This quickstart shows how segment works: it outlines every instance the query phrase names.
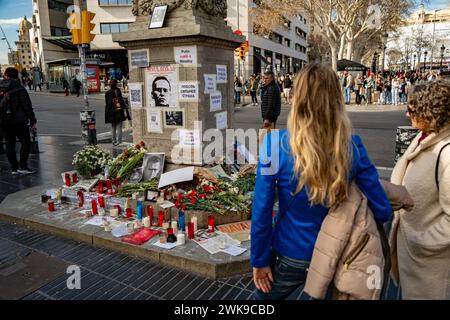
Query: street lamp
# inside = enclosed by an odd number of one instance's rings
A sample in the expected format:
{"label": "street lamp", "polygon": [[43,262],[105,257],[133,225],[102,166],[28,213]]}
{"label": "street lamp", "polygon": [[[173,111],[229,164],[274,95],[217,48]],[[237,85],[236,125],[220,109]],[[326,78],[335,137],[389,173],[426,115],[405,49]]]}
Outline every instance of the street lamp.
{"label": "street lamp", "polygon": [[444,54],[446,48],[445,47],[443,43],[442,46],[440,48],[440,54],[441,52],[440,59],[441,57],[440,64],[440,72],[442,72],[442,66],[443,62]]}
{"label": "street lamp", "polygon": [[416,60],[417,55],[414,53],[413,56],[413,69],[416,70],[416,64],[415,66]]}
{"label": "street lamp", "polygon": [[426,72],[426,61],[428,52],[426,50],[424,53],[424,72]]}

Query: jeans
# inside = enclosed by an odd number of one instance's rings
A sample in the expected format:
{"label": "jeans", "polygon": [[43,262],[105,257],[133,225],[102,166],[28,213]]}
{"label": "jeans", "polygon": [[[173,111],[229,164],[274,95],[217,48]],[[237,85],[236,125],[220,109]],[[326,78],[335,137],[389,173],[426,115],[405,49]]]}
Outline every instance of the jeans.
{"label": "jeans", "polygon": [[235,90],[234,93],[235,91],[235,104],[240,104],[241,102],[241,97],[240,95],[241,93]]}
{"label": "jeans", "polygon": [[250,91],[250,94],[252,99],[252,103],[258,103],[257,98],[257,96],[256,91]]}
{"label": "jeans", "polygon": [[286,257],[279,254],[273,250],[271,254],[271,258],[270,265],[272,272],[274,282],[272,284],[271,291],[268,293],[264,293],[257,289],[254,295],[255,300],[279,300],[288,298],[293,292],[305,283],[309,265],[309,261],[298,260]]}
{"label": "jeans", "polygon": [[393,88],[392,90],[393,104],[398,104],[399,102],[399,88]]}
{"label": "jeans", "polygon": [[384,104],[391,104],[392,102],[392,92],[390,90],[386,90],[384,93]]}
{"label": "jeans", "polygon": [[350,88],[346,88],[345,91],[345,102],[346,104],[350,104],[351,100],[351,95],[352,89]]}
{"label": "jeans", "polygon": [[[30,130],[28,125],[17,125],[15,126],[9,126],[5,128],[6,151],[8,160],[11,166],[12,171],[16,171],[20,168],[21,169],[28,169],[28,159],[30,151]],[[18,163],[16,156],[16,136],[21,144],[20,153],[20,160]]]}
{"label": "jeans", "polygon": [[118,144],[122,143],[122,122],[118,122],[120,123],[112,123],[112,143],[114,144]]}

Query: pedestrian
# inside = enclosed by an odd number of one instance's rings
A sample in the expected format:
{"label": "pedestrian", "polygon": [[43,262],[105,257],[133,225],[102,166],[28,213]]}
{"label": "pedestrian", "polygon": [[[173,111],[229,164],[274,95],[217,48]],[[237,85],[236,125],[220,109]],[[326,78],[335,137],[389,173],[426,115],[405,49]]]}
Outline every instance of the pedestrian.
{"label": "pedestrian", "polygon": [[125,103],[120,90],[117,86],[118,81],[114,78],[110,80],[110,88],[105,94],[105,123],[110,123],[112,127],[112,142],[113,146],[121,145],[122,141],[122,122],[127,119],[127,115],[126,110],[128,107]]}
{"label": "pedestrian", "polygon": [[345,104],[349,105],[351,102],[351,93],[353,92],[354,84],[354,79],[351,73],[348,73],[347,77],[346,77],[345,96]]}
{"label": "pedestrian", "polygon": [[354,87],[355,97],[355,103],[360,106],[362,97],[361,96],[361,89],[363,85],[363,80],[361,76],[362,75],[358,73],[354,81],[355,85]]}
{"label": "pedestrian", "polygon": [[292,86],[292,81],[290,75],[286,75],[284,80],[283,83],[283,90],[285,98],[285,102],[286,104],[290,104],[290,98]]}
{"label": "pedestrian", "polygon": [[392,104],[392,79],[390,75],[386,78],[386,79],[383,84],[384,88],[384,104]]}
{"label": "pedestrian", "polygon": [[263,128],[270,130],[275,128],[277,119],[281,111],[281,94],[280,89],[275,79],[275,76],[273,72],[268,70],[264,73],[263,77],[264,85],[264,92],[261,103],[261,108],[263,123]]}
{"label": "pedestrian", "polygon": [[255,75],[254,74],[251,78],[250,83],[250,93],[252,100],[253,106],[256,106],[258,103],[257,96],[257,92],[259,84],[258,80],[257,80]]}
{"label": "pedestrian", "polygon": [[74,89],[76,94],[78,98],[80,94],[80,91],[82,84],[74,75],[72,82],[72,85]]}
{"label": "pedestrian", "polygon": [[395,166],[391,178],[391,182],[404,185],[414,200],[415,205],[412,211],[407,213],[402,212],[396,213],[393,221],[390,242],[391,250],[394,254],[392,261],[394,279],[400,282],[403,299],[417,299],[450,300],[450,116],[449,112],[450,90],[450,83],[443,80],[439,80],[415,86],[409,98],[408,112],[413,127],[419,129],[419,133]]}
{"label": "pedestrian", "polygon": [[65,96],[69,96],[69,84],[67,80],[65,78],[63,81],[63,87],[65,94]]}
{"label": "pedestrian", "polygon": [[375,87],[375,84],[372,75],[371,75],[369,76],[368,76],[364,83],[365,90],[366,104],[366,105],[371,104],[373,103],[372,98],[372,91]]}
{"label": "pedestrian", "polygon": [[[376,221],[384,224],[391,216],[391,205],[378,179],[377,170],[369,158],[360,137],[351,135],[351,124],[344,107],[343,97],[338,77],[331,67],[311,62],[297,75],[293,88],[293,103],[288,119],[288,130],[274,131],[267,134],[261,146],[252,210],[251,247],[250,260],[253,271],[253,280],[257,289],[255,295],[256,299],[285,299],[305,282],[315,243],[321,226],[331,207],[339,204],[346,199],[350,186],[350,181],[354,180],[367,199]],[[272,216],[276,193],[279,200],[279,210],[273,223]]]}
{"label": "pedestrian", "polygon": [[32,90],[32,86],[33,82],[31,78],[27,78],[26,82],[30,91]]}
{"label": "pedestrian", "polygon": [[[9,67],[5,70],[4,75],[5,79],[10,79],[10,83],[0,104],[1,125],[6,139],[6,149],[7,157],[11,167],[12,175],[25,174],[33,174],[38,171],[28,168],[28,159],[30,151],[30,126],[35,131],[37,121],[33,110],[31,101],[27,91],[20,83],[18,71],[14,68]],[[16,156],[16,137],[21,144],[20,153],[20,161],[18,162]]]}
{"label": "pedestrian", "polygon": [[397,105],[399,104],[399,98],[400,82],[398,78],[396,76],[392,81],[392,104]]}
{"label": "pedestrian", "polygon": [[235,75],[234,86],[234,90],[235,96],[234,103],[236,104],[240,104],[241,102],[241,98],[242,88],[243,86],[241,80],[236,76]]}

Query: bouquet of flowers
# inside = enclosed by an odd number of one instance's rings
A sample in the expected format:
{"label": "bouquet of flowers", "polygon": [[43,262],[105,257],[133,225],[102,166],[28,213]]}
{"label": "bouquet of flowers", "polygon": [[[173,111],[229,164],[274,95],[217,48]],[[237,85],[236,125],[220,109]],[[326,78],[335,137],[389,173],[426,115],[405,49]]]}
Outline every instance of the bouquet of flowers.
{"label": "bouquet of flowers", "polygon": [[85,147],[79,151],[75,153],[72,164],[73,164],[76,171],[82,176],[86,178],[89,178],[103,172],[106,166],[110,165],[112,158],[109,152],[100,147],[96,145],[90,145]]}
{"label": "bouquet of flowers", "polygon": [[119,156],[115,158],[111,165],[109,169],[109,176],[116,178],[123,178],[131,174],[134,169],[142,165],[144,154],[146,153],[145,144],[142,140],[139,144],[130,147],[124,150]]}

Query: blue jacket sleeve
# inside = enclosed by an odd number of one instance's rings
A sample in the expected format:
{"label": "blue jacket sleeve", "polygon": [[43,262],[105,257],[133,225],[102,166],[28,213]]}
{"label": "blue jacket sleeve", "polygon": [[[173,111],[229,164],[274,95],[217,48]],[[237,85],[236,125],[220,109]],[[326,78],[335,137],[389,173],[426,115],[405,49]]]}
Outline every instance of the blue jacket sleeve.
{"label": "blue jacket sleeve", "polygon": [[385,223],[391,219],[392,209],[387,196],[379,181],[379,178],[377,170],[371,161],[367,154],[367,152],[359,136],[353,136],[353,144],[354,142],[353,150],[354,154],[353,157],[354,161],[353,168],[353,176],[358,186],[368,200],[368,204],[374,215],[375,220],[379,223]]}
{"label": "blue jacket sleeve", "polygon": [[[260,152],[257,170],[256,182],[252,207],[251,245],[251,266],[259,268],[269,266],[272,235],[272,215],[275,195],[276,181],[276,175],[278,170],[272,170],[268,169],[273,165],[272,153],[274,150],[279,157],[279,148],[273,145],[276,135],[266,134],[263,142],[260,147]],[[279,159],[274,162],[279,161]]]}

